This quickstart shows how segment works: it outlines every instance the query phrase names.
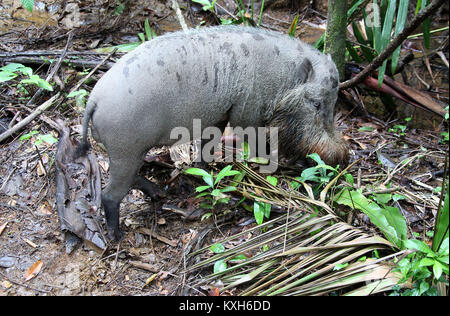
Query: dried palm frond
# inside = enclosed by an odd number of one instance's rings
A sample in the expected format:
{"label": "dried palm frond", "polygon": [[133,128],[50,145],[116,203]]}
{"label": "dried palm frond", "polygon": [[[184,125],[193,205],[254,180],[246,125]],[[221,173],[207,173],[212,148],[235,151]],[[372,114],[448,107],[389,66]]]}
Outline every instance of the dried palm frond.
{"label": "dried palm frond", "polygon": [[[219,260],[230,263],[226,269],[220,272],[210,274],[192,284],[193,287],[211,284],[219,280],[223,283],[223,290],[239,289],[239,295],[322,295],[338,290],[347,295],[366,295],[388,290],[400,280],[401,275],[393,271],[390,261],[395,257],[402,256],[403,252],[394,253],[395,246],[380,236],[373,236],[342,221],[325,202],[325,196],[330,186],[325,187],[320,196],[321,200],[316,200],[307,184],[303,183],[308,196],[289,188],[275,187],[263,177],[245,165],[237,163],[238,168],[246,173],[247,182],[240,182],[237,192],[250,199],[271,204],[287,210],[283,215],[217,242],[228,245],[236,245],[220,253],[212,255],[208,246],[189,254],[188,258],[197,258],[199,262],[187,268],[186,273],[209,267]],[[360,260],[366,256],[370,256],[375,250],[390,254],[382,258]],[[234,260],[245,253],[246,260]]]}

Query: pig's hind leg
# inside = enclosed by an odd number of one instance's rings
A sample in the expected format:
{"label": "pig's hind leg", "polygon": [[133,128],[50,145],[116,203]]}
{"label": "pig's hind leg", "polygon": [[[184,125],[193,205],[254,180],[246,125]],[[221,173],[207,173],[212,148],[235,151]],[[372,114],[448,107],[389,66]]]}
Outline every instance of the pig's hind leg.
{"label": "pig's hind leg", "polygon": [[126,156],[121,153],[117,154],[108,152],[110,161],[110,177],[109,182],[102,193],[102,204],[104,209],[107,229],[109,239],[115,241],[119,241],[123,235],[119,228],[119,215],[120,203],[123,198],[135,184],[136,180],[137,174],[143,162],[142,159],[142,155],[129,153]]}
{"label": "pig's hind leg", "polygon": [[145,194],[151,197],[152,200],[158,200],[164,197],[166,197],[165,196],[164,192],[160,189],[158,185],[148,180],[144,177],[139,175],[136,175],[135,180],[133,186],[133,188],[137,189],[141,191]]}

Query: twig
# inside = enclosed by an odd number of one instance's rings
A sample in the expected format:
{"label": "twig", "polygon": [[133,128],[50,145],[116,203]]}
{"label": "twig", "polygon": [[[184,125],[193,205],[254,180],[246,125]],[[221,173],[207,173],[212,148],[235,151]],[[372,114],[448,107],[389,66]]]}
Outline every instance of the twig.
{"label": "twig", "polygon": [[[57,62],[51,69],[50,74],[46,77],[46,81],[49,82],[51,81],[56,73],[60,67],[63,60],[67,52],[68,48],[73,36],[73,32],[70,32],[68,38],[66,45]],[[26,105],[28,106],[35,107],[33,106],[37,98],[41,95],[44,90],[43,88],[39,88],[38,90],[33,96],[27,103]]]}
{"label": "twig", "polygon": [[40,292],[49,294],[52,291],[48,291],[46,290],[40,289],[33,287],[30,286],[13,280],[9,278],[4,274],[1,271],[0,274],[3,278],[8,280],[10,282],[19,286],[24,287],[31,290]]}
{"label": "twig", "polygon": [[24,127],[34,119],[50,107],[60,95],[59,91],[58,93],[38,107],[36,110],[24,119],[11,128],[6,131],[0,135],[0,142],[12,135]]}
{"label": "twig", "polygon": [[83,78],[70,90],[69,94],[74,91],[78,90],[81,85],[89,78],[93,75],[92,74],[96,72],[109,58],[116,53],[117,49],[116,47],[112,52],[105,57],[104,57],[102,61],[93,68],[88,75],[87,75]]}
{"label": "twig", "polygon": [[436,11],[446,0],[434,0],[431,4],[427,6],[424,10],[419,12],[413,19],[403,30],[398,36],[393,39],[380,55],[379,55],[366,67],[359,74],[352,78],[344,82],[340,83],[339,88],[342,89],[347,89],[352,87],[360,83],[373,71],[378,68],[411,33],[420,26],[425,19]]}
{"label": "twig", "polygon": [[172,10],[173,8],[175,12],[180,24],[182,28],[185,32],[188,31],[188,28],[186,23],[182,14],[179,6],[177,0],[172,0]]}

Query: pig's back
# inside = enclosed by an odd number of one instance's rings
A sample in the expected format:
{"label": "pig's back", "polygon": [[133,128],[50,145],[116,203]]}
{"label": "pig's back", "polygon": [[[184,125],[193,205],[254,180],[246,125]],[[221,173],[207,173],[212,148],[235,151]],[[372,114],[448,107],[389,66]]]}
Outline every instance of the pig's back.
{"label": "pig's back", "polygon": [[158,121],[141,122],[142,128],[155,128],[155,124],[163,124],[168,128],[180,126],[190,127],[194,118],[201,119],[209,126],[216,124],[224,119],[224,115],[229,115],[235,124],[243,127],[250,126],[263,126],[264,112],[269,102],[277,102],[285,92],[303,80],[302,74],[296,73],[306,55],[311,54],[312,48],[308,45],[282,34],[252,28],[223,26],[208,28],[203,31],[176,32],[161,36],[143,44],[132,52],[126,55],[103,76],[94,89],[91,96],[98,101],[99,110],[111,116],[120,115],[121,122],[125,116],[130,124],[143,119],[143,112],[148,116],[159,117]]}

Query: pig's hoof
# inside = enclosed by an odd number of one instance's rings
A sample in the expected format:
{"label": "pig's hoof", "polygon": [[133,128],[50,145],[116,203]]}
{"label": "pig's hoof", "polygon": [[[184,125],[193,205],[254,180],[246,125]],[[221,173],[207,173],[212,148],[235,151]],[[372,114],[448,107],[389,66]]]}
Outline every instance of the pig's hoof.
{"label": "pig's hoof", "polygon": [[108,229],[108,239],[113,242],[120,242],[123,238],[125,234],[121,230],[117,228],[118,229]]}
{"label": "pig's hoof", "polygon": [[162,199],[167,197],[167,195],[165,191],[158,188],[157,190],[156,188],[151,196],[151,199],[157,201],[161,200]]}

